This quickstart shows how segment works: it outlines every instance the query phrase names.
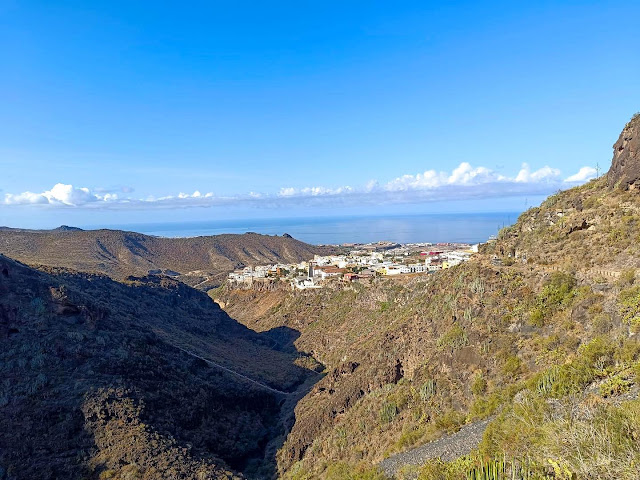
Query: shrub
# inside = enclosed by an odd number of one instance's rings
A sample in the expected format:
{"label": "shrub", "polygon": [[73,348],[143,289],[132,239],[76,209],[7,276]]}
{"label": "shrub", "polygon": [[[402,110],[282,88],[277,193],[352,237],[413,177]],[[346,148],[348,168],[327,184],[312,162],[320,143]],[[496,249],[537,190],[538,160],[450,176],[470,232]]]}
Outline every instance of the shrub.
{"label": "shrub", "polygon": [[604,334],[609,332],[613,327],[613,323],[612,319],[610,315],[605,313],[603,313],[595,316],[592,323],[594,331],[599,334]]}
{"label": "shrub", "polygon": [[595,379],[600,376],[606,375],[605,368],[613,363],[613,355],[615,348],[606,337],[596,337],[590,342],[581,346],[578,351],[578,357],[569,363],[558,367],[557,375],[551,387],[551,394],[555,397],[561,397],[566,395],[579,393],[590,383]]}
{"label": "shrub", "polygon": [[393,402],[385,402],[382,406],[379,414],[380,422],[384,424],[389,423],[397,416],[398,410],[397,405]]}
{"label": "shrub", "polygon": [[535,307],[531,312],[529,318],[529,322],[532,326],[539,327],[543,327],[544,325],[544,312],[542,308],[540,307]]}
{"label": "shrub", "polygon": [[624,320],[632,324],[636,317],[640,316],[640,285],[631,287],[621,291],[619,296],[620,312],[624,319]]}
{"label": "shrub", "polygon": [[502,368],[503,374],[510,376],[515,376],[519,374],[521,369],[522,363],[520,359],[517,355],[510,355],[506,360]]}
{"label": "shrub", "polygon": [[635,284],[635,269],[629,269],[622,271],[618,279],[617,284],[621,287],[629,286]]}
{"label": "shrub", "polygon": [[558,377],[558,367],[552,367],[539,375],[536,387],[537,392],[542,395],[546,395],[551,393],[553,386],[556,381]]}
{"label": "shrub", "polygon": [[435,423],[436,427],[442,430],[449,432],[454,432],[460,429],[463,424],[464,424],[466,417],[463,413],[451,409],[436,418]]}
{"label": "shrub", "polygon": [[470,283],[469,287],[471,292],[480,296],[481,297],[484,295],[485,291],[485,284],[481,277],[477,277]]}
{"label": "shrub", "polygon": [[440,337],[437,342],[437,346],[440,348],[451,347],[449,348],[458,349],[463,347],[468,344],[468,338],[466,333],[462,327],[458,324],[455,324]]}
{"label": "shrub", "polygon": [[609,378],[602,383],[599,388],[601,396],[606,397],[619,395],[628,391],[631,386],[631,382],[624,379],[619,376],[615,376]]}
{"label": "shrub", "polygon": [[33,312],[34,316],[39,317],[43,315],[46,311],[46,307],[44,302],[41,297],[36,297],[31,300],[30,305],[31,311]]}
{"label": "shrub", "polygon": [[532,326],[541,327],[545,325],[545,318],[551,315],[560,308],[569,306],[577,294],[576,289],[576,279],[572,275],[561,272],[554,272],[544,286],[540,293],[536,298],[535,306],[531,311],[529,317],[529,322]]}
{"label": "shrub", "polygon": [[637,361],[640,357],[640,343],[634,339],[625,339],[619,347],[615,351],[614,358],[616,363],[621,363],[625,365],[629,365]]}
{"label": "shrub", "polygon": [[342,462],[337,462],[339,463],[329,464],[325,473],[325,478],[328,480],[384,480],[384,476],[377,468],[365,465],[352,465]]}
{"label": "shrub", "polygon": [[414,445],[424,436],[425,432],[425,428],[422,426],[417,426],[419,427],[404,430],[402,434],[399,438],[395,443],[394,446],[396,450],[402,450],[406,448]]}
{"label": "shrub", "polygon": [[562,306],[568,306],[575,295],[576,278],[569,274],[562,272],[554,272],[549,280],[545,285],[539,297],[539,301],[549,308],[556,308]]}
{"label": "shrub", "polygon": [[475,375],[471,388],[472,393],[477,396],[481,395],[485,393],[487,388],[487,383],[481,373]]}

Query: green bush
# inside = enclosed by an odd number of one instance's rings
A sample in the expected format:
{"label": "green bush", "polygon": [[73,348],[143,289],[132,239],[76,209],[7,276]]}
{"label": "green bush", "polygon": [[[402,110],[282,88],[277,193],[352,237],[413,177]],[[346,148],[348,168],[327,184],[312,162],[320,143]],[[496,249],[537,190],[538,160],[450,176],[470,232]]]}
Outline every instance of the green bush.
{"label": "green bush", "polygon": [[542,395],[546,395],[552,392],[553,386],[557,379],[559,371],[558,367],[552,367],[538,375],[536,385],[536,389],[538,393]]}
{"label": "green bush", "polygon": [[594,331],[599,334],[604,334],[609,332],[613,327],[613,321],[610,315],[606,313],[597,314],[593,319],[592,323]]}
{"label": "green bush", "polygon": [[624,379],[619,376],[615,376],[609,378],[602,383],[599,388],[601,395],[606,398],[607,397],[619,395],[626,392],[630,390],[632,383]]}
{"label": "green bush", "polygon": [[419,427],[404,430],[402,434],[399,438],[395,443],[394,446],[396,450],[403,450],[414,445],[424,436],[425,432],[425,428],[422,426],[417,426]]}
{"label": "green bush", "polygon": [[555,397],[561,397],[566,395],[579,393],[590,383],[597,378],[606,375],[605,368],[612,364],[615,347],[607,337],[597,337],[587,344],[583,344],[578,350],[578,357],[571,362],[558,367],[557,375],[551,388],[551,395]]}
{"label": "green bush", "polygon": [[544,325],[544,317],[545,315],[543,309],[540,307],[535,307],[531,312],[529,318],[529,322],[532,326],[539,327],[543,327]]}
{"label": "green bush", "polygon": [[538,298],[538,301],[548,308],[556,308],[562,306],[568,306],[575,295],[576,280],[574,276],[563,272],[554,272],[549,280],[543,288],[541,293]]}
{"label": "green bush", "polygon": [[544,285],[541,291],[536,298],[534,307],[531,310],[529,316],[529,322],[532,326],[541,327],[545,325],[545,319],[560,309],[568,307],[576,296],[578,292],[576,290],[576,279],[572,275],[562,272],[554,272],[549,280]]}
{"label": "green bush", "polygon": [[385,480],[384,476],[377,468],[365,465],[353,465],[342,462],[338,462],[328,466],[324,476],[328,480]]}
{"label": "green bush", "polygon": [[516,377],[521,371],[522,363],[520,359],[517,355],[511,355],[507,357],[507,358],[502,367],[502,371],[504,375]]}
{"label": "green bush", "polygon": [[440,337],[437,342],[437,347],[442,348],[449,347],[454,349],[458,349],[468,345],[468,338],[466,333],[462,327],[458,324],[455,324]]}
{"label": "green bush", "polygon": [[436,418],[435,423],[436,427],[440,429],[451,433],[459,430],[466,420],[466,416],[462,413],[451,409],[445,412],[441,415]]}
{"label": "green bush", "polygon": [[618,279],[617,284],[621,287],[629,286],[635,284],[635,273],[636,273],[635,269],[629,269],[622,271]]}
{"label": "green bush", "polygon": [[475,375],[473,382],[471,386],[471,390],[474,395],[477,396],[481,395],[485,393],[487,388],[487,382],[481,373]]}
{"label": "green bush", "polygon": [[620,312],[624,319],[632,325],[638,316],[640,316],[640,285],[632,287],[628,288],[621,291],[619,296]]}

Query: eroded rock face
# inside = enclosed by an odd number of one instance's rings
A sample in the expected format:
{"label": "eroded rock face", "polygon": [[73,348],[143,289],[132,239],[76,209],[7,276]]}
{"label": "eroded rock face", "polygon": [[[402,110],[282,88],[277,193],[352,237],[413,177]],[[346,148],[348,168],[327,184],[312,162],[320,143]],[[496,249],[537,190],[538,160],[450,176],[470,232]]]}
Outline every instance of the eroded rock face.
{"label": "eroded rock face", "polygon": [[640,115],[636,114],[623,130],[619,138],[613,147],[614,153],[611,167],[607,174],[608,184],[610,188],[617,186],[624,190],[640,188]]}

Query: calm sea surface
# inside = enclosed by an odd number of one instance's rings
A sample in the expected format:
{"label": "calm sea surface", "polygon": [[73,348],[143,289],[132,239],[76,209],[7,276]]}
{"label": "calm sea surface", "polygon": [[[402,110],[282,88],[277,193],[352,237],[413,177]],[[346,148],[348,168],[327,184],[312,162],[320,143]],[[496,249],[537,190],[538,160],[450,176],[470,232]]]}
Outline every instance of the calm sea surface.
{"label": "calm sea surface", "polygon": [[160,223],[113,225],[108,227],[167,237],[188,237],[229,233],[238,233],[253,232],[272,235],[280,235],[287,233],[299,240],[313,244],[365,243],[385,240],[403,243],[432,242],[464,242],[473,243],[486,241],[491,235],[495,235],[499,229],[516,221],[518,213],[483,213],[481,214],[436,214],[376,217],[331,217],[210,221],[202,222]]}

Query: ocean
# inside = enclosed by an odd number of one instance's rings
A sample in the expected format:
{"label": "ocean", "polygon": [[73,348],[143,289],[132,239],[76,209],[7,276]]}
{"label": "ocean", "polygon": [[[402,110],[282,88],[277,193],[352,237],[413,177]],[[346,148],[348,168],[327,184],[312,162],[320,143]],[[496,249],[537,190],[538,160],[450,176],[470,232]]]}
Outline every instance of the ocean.
{"label": "ocean", "polygon": [[498,233],[499,229],[515,222],[519,213],[428,214],[396,216],[369,216],[329,217],[226,220],[171,223],[149,223],[118,225],[112,225],[108,227],[164,237],[188,237],[234,233],[252,232],[271,235],[281,235],[286,233],[302,241],[313,244],[369,243],[384,240],[401,243],[442,242],[476,243],[486,241],[489,237]]}

